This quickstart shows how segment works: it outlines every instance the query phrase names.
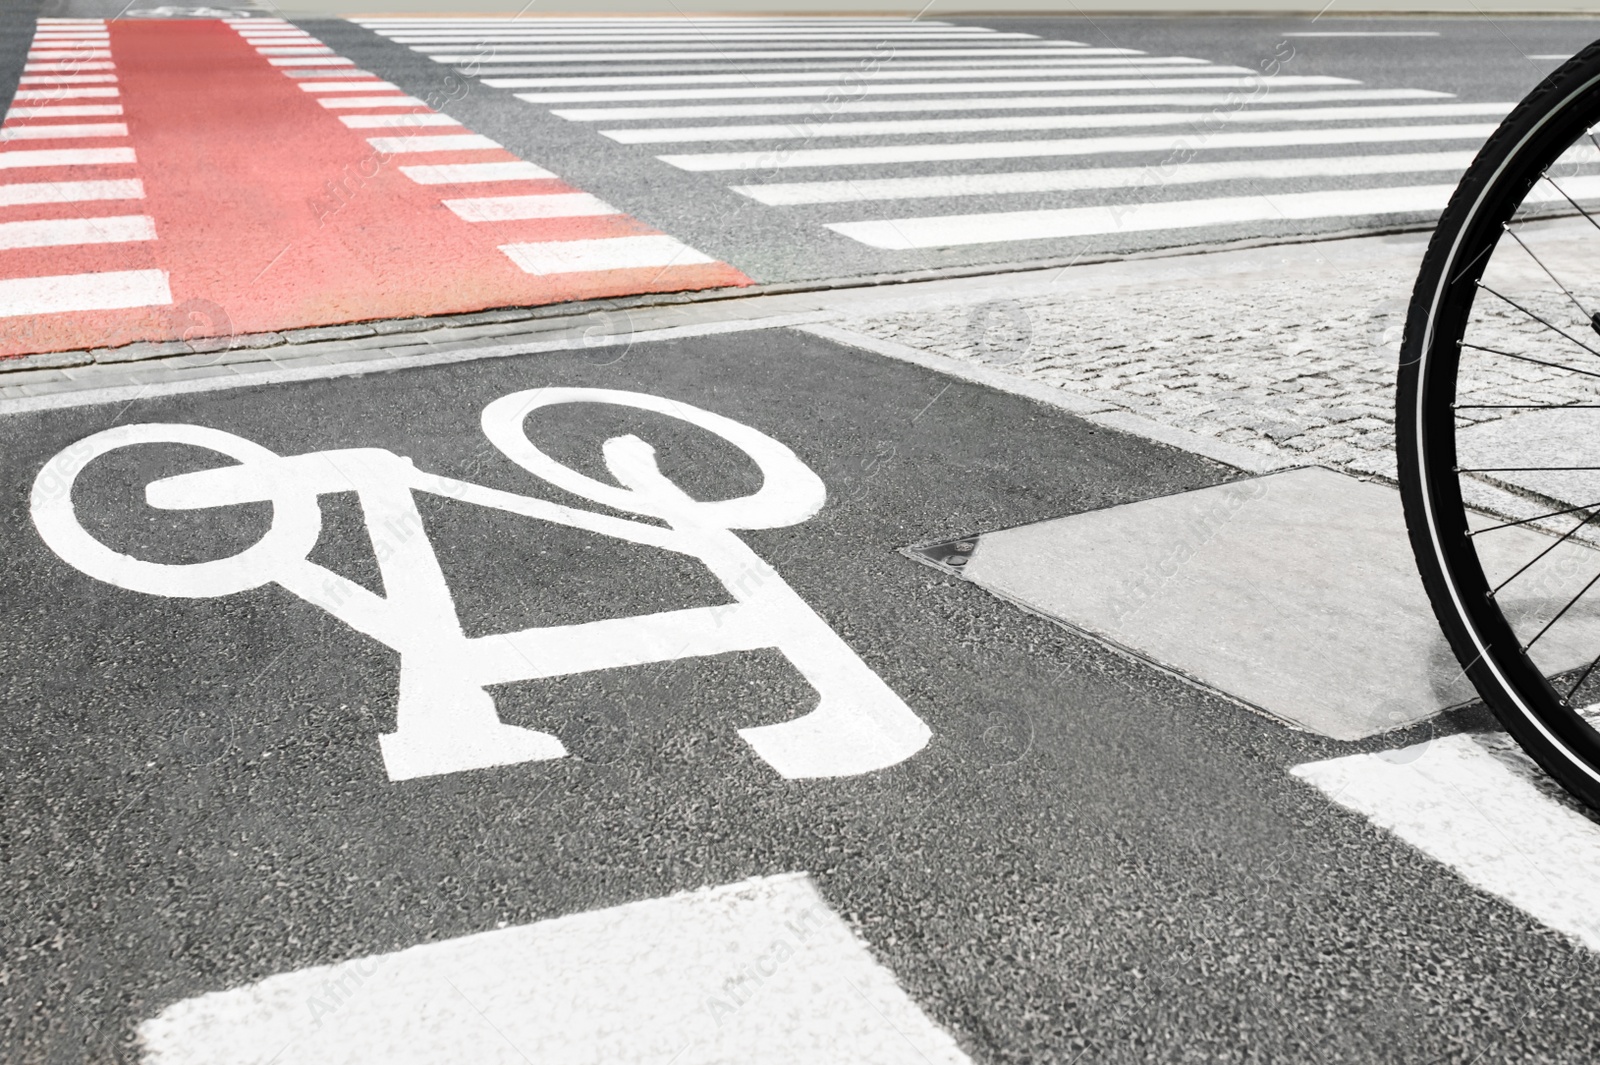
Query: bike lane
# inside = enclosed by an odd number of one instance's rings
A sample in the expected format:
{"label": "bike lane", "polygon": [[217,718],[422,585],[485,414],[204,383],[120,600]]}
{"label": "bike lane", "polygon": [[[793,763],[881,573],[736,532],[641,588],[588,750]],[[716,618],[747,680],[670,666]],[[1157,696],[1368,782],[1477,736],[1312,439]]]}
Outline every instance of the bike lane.
{"label": "bike lane", "polygon": [[447,102],[415,100],[283,22],[175,19],[116,21],[40,30],[18,99],[0,132],[0,355],[207,337],[630,294],[749,284],[744,275],[645,225],[468,129],[440,110]]}
{"label": "bike lane", "polygon": [[[1563,997],[1572,1018],[1594,1008],[1580,954],[1324,801],[1288,770],[1352,746],[1290,731],[909,559],[898,548],[1237,480],[1228,468],[1039,405],[794,331],[765,329],[340,376],[1,415],[0,629],[6,848],[6,1026],[9,1060],[292,1061],[742,1060],[1037,1061],[1090,1051],[1112,1060],[1178,1055],[1359,1058],[1477,1043],[1506,1031],[1510,1001],[1482,1002],[1486,983]],[[821,695],[841,710],[798,761],[761,737],[811,711]],[[1545,1060],[1583,1060],[1588,1035],[1554,1018],[1526,1038]],[[451,747],[483,703],[520,740]],[[506,656],[471,659],[464,645],[531,630]],[[389,750],[395,734],[442,758],[421,772]],[[67,517],[105,553],[73,541]],[[245,473],[206,447],[230,447]]]}

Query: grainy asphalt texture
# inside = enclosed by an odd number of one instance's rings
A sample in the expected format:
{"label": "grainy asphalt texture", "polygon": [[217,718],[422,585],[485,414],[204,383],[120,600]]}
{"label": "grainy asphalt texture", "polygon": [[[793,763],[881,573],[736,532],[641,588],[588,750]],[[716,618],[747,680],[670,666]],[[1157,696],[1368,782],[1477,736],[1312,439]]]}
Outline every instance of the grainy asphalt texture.
{"label": "grainy asphalt texture", "polygon": [[[0,744],[4,778],[0,1045],[8,1062],[135,1060],[134,1025],[177,1000],[285,971],[765,873],[805,870],[930,1014],[979,1062],[1102,1061],[1590,1061],[1600,1005],[1588,956],[1289,778],[1289,765],[1361,748],[1300,735],[1024,613],[896,552],[901,546],[1220,483],[1234,474],[1190,455],[1093,427],[1059,412],[800,334],[768,332],[527,357],[0,419],[0,553]],[[384,777],[376,736],[392,728],[397,658],[301,600],[273,586],[214,600],[167,599],[119,590],[78,573],[43,546],[27,514],[28,485],[51,454],[110,423],[190,422],[224,428],[285,454],[338,447],[385,446],[429,470],[559,499],[486,446],[476,427],[480,408],[510,391],[548,384],[625,388],[684,400],[754,426],[791,446],[828,484],[830,504],[801,526],[743,535],[934,729],[930,747],[898,768],[846,781],[785,782],[756,758],[733,730],[803,713],[810,693],[780,655],[756,652],[497,689],[504,719],[555,731],[572,758],[393,784]],[[449,501],[425,500],[424,517],[470,634],[719,602],[721,591],[690,561]],[[150,510],[140,491],[151,479],[218,461],[191,448],[142,446],[95,461],[73,497],[86,527],[115,548],[166,562],[218,557],[254,540],[267,517],[259,504],[199,514]],[[563,461],[599,476],[600,441],[630,430],[657,444],[666,472],[700,499],[744,494],[754,486],[748,462],[707,436],[662,417],[568,408],[531,423],[530,437]],[[314,560],[377,587],[375,565],[351,499],[330,496]]]}

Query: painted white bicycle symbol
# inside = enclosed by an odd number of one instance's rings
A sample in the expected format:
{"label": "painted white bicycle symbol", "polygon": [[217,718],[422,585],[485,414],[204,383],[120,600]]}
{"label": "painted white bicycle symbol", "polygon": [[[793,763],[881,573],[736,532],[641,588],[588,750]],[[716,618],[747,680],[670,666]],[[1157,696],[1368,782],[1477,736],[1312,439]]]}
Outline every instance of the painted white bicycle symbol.
{"label": "painted white bicycle symbol", "polygon": [[[340,449],[284,457],[231,433],[191,424],[140,424],[104,430],[66,448],[42,468],[32,491],[32,516],[40,536],[63,560],[96,579],[129,590],[169,597],[209,598],[276,583],[401,654],[396,730],[379,738],[391,781],[560,757],[568,751],[555,735],[502,723],[486,686],[745,650],[776,648],[812,683],[820,698],[814,710],[791,721],[739,730],[740,736],[779,773],[788,778],[847,776],[892,766],[918,752],[930,738],[929,728],[733,530],[792,526],[818,513],[827,497],[824,484],[790,449],[759,431],[711,412],[651,395],[603,389],[545,388],[513,393],[487,405],[480,420],[486,437],[511,461],[555,486],[617,510],[659,520],[662,526],[608,516],[424,472],[407,459],[383,449]],[[699,558],[736,601],[729,604],[470,638],[463,632],[449,588],[416,508],[415,492],[425,492]],[[117,448],[144,443],[178,443],[211,449],[237,461],[232,465],[166,478],[147,485],[147,502],[163,509],[198,509],[267,500],[273,507],[271,528],[257,543],[229,558],[179,565],[149,562],[109,549],[83,529],[72,502],[72,485],[90,461]],[[523,423],[534,410],[565,402],[613,404],[675,417],[714,433],[745,452],[763,472],[763,485],[752,496],[713,502],[694,501],[660,472],[651,446],[633,435],[613,438],[603,444],[604,460],[619,485],[604,484],[554,461],[529,442]],[[321,532],[320,494],[356,492],[375,550],[383,530],[414,530],[376,550],[385,593],[382,597],[307,559]]]}

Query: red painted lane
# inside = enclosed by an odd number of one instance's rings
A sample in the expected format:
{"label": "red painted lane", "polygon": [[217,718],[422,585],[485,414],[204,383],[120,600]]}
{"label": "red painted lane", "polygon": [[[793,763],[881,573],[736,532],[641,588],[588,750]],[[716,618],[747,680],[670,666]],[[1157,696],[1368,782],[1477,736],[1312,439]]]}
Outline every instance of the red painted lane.
{"label": "red painted lane", "polygon": [[[725,263],[537,275],[525,273],[500,250],[500,245],[650,235],[659,232],[624,215],[482,223],[461,221],[441,201],[468,197],[578,192],[554,180],[422,185],[403,175],[402,166],[517,160],[501,148],[382,154],[367,143],[368,137],[472,133],[463,127],[349,129],[339,118],[360,109],[327,109],[226,24],[215,20],[113,21],[110,32],[124,115],[73,121],[127,123],[129,138],[73,138],[9,143],[5,148],[134,146],[137,166],[92,168],[143,179],[146,199],[6,209],[3,218],[149,214],[158,239],[131,244],[0,251],[0,278],[157,267],[168,272],[173,306],[215,308],[182,324],[188,335],[255,332],[390,317],[447,313],[637,293],[751,284],[750,279]],[[0,318],[0,354],[102,345],[108,329],[116,342],[171,337],[174,316],[146,310],[40,315],[22,331]],[[0,171],[0,182],[84,179],[85,166],[70,174]],[[39,119],[18,119],[6,125],[38,124]]]}

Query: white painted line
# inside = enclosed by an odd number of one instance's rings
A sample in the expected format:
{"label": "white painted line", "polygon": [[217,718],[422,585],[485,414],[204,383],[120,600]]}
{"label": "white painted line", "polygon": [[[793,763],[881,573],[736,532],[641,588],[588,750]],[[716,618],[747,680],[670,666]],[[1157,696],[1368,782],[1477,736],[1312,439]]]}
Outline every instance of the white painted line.
{"label": "white painted line", "polygon": [[821,149],[772,149],[765,151],[658,156],[663,161],[689,171],[747,170],[936,161],[1094,155],[1121,152],[1171,152],[1179,148],[1212,151],[1230,149],[1330,144],[1387,143],[1434,140],[1484,141],[1496,128],[1494,124],[1458,124],[1454,125],[1264,131],[1218,133],[1192,141],[1179,135],[1149,135],[1040,140]]}
{"label": "white painted line", "polygon": [[1281,36],[1303,38],[1357,38],[1380,37],[1437,37],[1441,34],[1436,31],[1301,31],[1299,32],[1285,32]]}
{"label": "white painted line", "polygon": [[115,83],[118,79],[115,74],[89,74],[85,75],[59,74],[57,75],[36,75],[24,76],[19,79],[19,84],[30,85],[72,85],[94,83]]}
{"label": "white painted line", "polygon": [[[1121,112],[1113,113],[1005,116],[989,115],[975,118],[833,121],[824,116],[817,123],[758,124],[632,128],[600,131],[603,136],[623,144],[649,144],[868,137],[1029,131],[1193,126],[1198,120],[1194,112]],[[1357,121],[1377,122],[1402,119],[1443,119],[1467,117],[1501,117],[1511,110],[1513,103],[1450,103],[1217,111],[1203,117],[1206,124],[1225,125],[1281,123],[1288,124]]]}
{"label": "white painted line", "polygon": [[1600,865],[1600,827],[1579,811],[1542,790],[1530,771],[1518,771],[1513,755],[1495,755],[1471,735],[1453,735],[1395,751],[1351,756],[1296,766],[1291,773],[1447,867],[1476,887],[1501,898],[1547,926],[1572,937],[1591,950],[1600,950],[1600,884],[1592,874]]}
{"label": "white painted line", "polygon": [[81,59],[82,60],[94,60],[111,59],[111,54],[108,49],[90,48],[77,48],[73,49],[58,49],[29,51],[25,58],[29,61],[41,60],[48,61]]}
{"label": "white painted line", "polygon": [[[1082,76],[1084,81],[1047,80],[1026,84],[1026,89],[1038,91],[1083,92],[1116,90],[1143,91],[1171,91],[1201,88],[1231,88],[1248,89],[1260,83],[1256,76],[1197,76],[1189,68],[1133,68],[1115,70],[1050,71],[1051,79]],[[517,93],[517,98],[535,104],[633,102],[800,97],[827,97],[840,93],[836,85],[750,86],[739,88],[635,90]],[[1015,82],[979,82],[864,85],[852,90],[852,94],[879,95],[1014,93],[1020,88]],[[1345,86],[1360,84],[1351,79],[1315,75],[1303,76],[1282,75],[1274,83],[1280,87]],[[522,78],[484,79],[485,84],[512,88]],[[1147,79],[1158,76],[1164,79],[1159,85]]]}
{"label": "white painted line", "polygon": [[54,72],[68,74],[88,70],[114,70],[113,62],[96,60],[83,62],[26,62],[23,68],[24,74]]}
{"label": "white painted line", "polygon": [[[556,37],[484,34],[434,39],[409,39],[401,42],[417,53],[457,55],[466,49],[492,49],[494,55],[500,54],[540,56],[557,51],[596,52],[610,49],[630,53],[653,51],[663,47],[693,52],[703,58],[720,56],[726,49],[803,50],[847,48],[893,48],[895,56],[913,59],[920,55],[957,45],[980,45],[965,54],[1037,54],[1065,50],[1037,37],[1028,43],[1041,47],[1019,48],[1012,42],[950,33],[941,37],[876,35],[864,40],[858,35],[713,35],[687,34],[670,38],[633,35],[591,35]],[[1077,47],[1065,51],[1093,54],[1140,54],[1133,50],[1106,51]]]}
{"label": "white painted line", "polygon": [[63,86],[49,89],[19,89],[14,94],[14,100],[53,100],[77,98],[93,98],[116,97],[120,96],[120,90],[113,86],[92,86],[80,87]]}
{"label": "white painted line", "polygon": [[[1173,106],[1229,108],[1237,105],[1238,95],[1221,93],[1157,93],[1142,95],[1034,96],[851,101],[821,104],[814,101],[752,104],[724,104],[556,109],[551,114],[570,121],[612,121],[805,115],[821,119],[826,115],[869,113],[982,111],[1017,109],[1092,109]],[[1277,104],[1448,98],[1451,94],[1426,90],[1332,89],[1276,93],[1263,101]]]}
{"label": "white painted line", "polygon": [[58,203],[129,199],[142,199],[145,195],[140,179],[106,180],[74,181],[0,184],[0,207],[29,204]]}
{"label": "white painted line", "polygon": [[774,1063],[869,1062],[873,1065],[970,1065],[956,1043],[927,1017],[803,874],[783,874],[553,918],[268,977],[252,985],[181,1000],[139,1026],[146,1065],[258,1065],[272,1056],[273,1065],[436,1065],[478,1063]]}
{"label": "white painted line", "polygon": [[0,169],[117,164],[135,164],[135,153],[131,147],[93,149],[52,149],[0,151]]}
{"label": "white painted line", "polygon": [[29,106],[12,106],[5,115],[6,120],[18,118],[61,118],[118,116],[124,112],[121,104],[100,104],[96,105]]}
{"label": "white painted line", "polygon": [[[532,62],[553,63],[591,63],[602,57],[609,63],[634,62],[640,63],[714,59],[721,61],[743,61],[769,59],[882,59],[880,52],[869,50],[797,50],[793,51],[718,51],[714,54],[700,51],[672,52],[646,52],[619,54],[614,52],[496,53],[491,57],[476,53],[461,53],[429,56],[433,61],[443,64],[472,64],[479,68],[492,65]],[[914,58],[994,55],[994,51],[986,49],[917,49]],[[1060,53],[1060,48],[1020,48],[1005,51],[1006,56],[1044,56]],[[1129,49],[1085,49],[1074,54],[1115,55],[1134,55],[1140,53]]]}
{"label": "white painted line", "polygon": [[335,54],[330,48],[320,46],[258,46],[254,49],[259,54],[266,56],[291,56],[320,55],[331,56]]}
{"label": "white painted line", "polygon": [[399,170],[417,184],[431,185],[554,179],[557,175],[534,164],[522,161],[402,166]]}
{"label": "white painted line", "polygon": [[[472,27],[505,25],[528,26],[533,22],[520,16],[502,17],[472,15],[464,17],[430,16],[419,15],[395,17],[352,17],[350,21],[368,28],[388,28],[453,25]],[[696,25],[815,25],[818,16],[747,16],[673,15],[671,24]],[[953,24],[937,20],[919,19],[914,21],[898,14],[875,16],[828,16],[829,25],[877,27],[907,26],[911,25],[947,27]],[[630,17],[622,16],[589,17],[563,16],[559,20],[561,25],[629,26],[662,26],[662,19],[657,16]]]}
{"label": "white painted line", "polygon": [[314,93],[357,92],[371,92],[377,90],[391,90],[397,92],[401,91],[396,85],[374,78],[367,80],[345,81],[311,81],[302,83],[298,86],[304,91]]}
{"label": "white painted line", "polygon": [[127,137],[127,126],[122,123],[80,123],[78,124],[20,125],[0,127],[0,141],[51,139],[73,139],[93,137]]}
{"label": "white painted line", "polygon": [[[1432,213],[1443,210],[1454,185],[1430,185],[1242,196],[1185,201],[1143,202],[1104,206],[854,222],[827,224],[827,228],[873,247],[896,250],[1177,229],[1267,221]],[[1560,190],[1538,188],[1530,192],[1526,202],[1563,202],[1562,192],[1580,201],[1600,197],[1600,174],[1563,179]]]}
{"label": "white painted line", "polygon": [[1186,201],[1148,202],[1103,206],[828,224],[827,228],[870,246],[896,250],[1192,228],[1274,220],[1378,216],[1441,211],[1454,188],[1453,184],[1227,197]]}
{"label": "white painted line", "polygon": [[869,81],[957,79],[979,76],[990,78],[1041,78],[1053,76],[1056,70],[1090,67],[1161,66],[1181,66],[1185,73],[1245,72],[1244,68],[1214,66],[1204,60],[1179,57],[1140,57],[1134,58],[1109,58],[1017,61],[1013,64],[947,63],[936,66],[900,67],[859,73],[848,70],[800,70],[753,71],[735,74],[647,74],[493,78],[482,79],[487,86],[508,88],[571,87],[634,85],[749,84],[757,82],[827,82],[846,93]]}
{"label": "white painted line", "polygon": [[1560,54],[1536,54],[1527,56],[1528,59],[1534,60],[1555,61],[1564,62],[1572,57],[1572,53],[1562,53]]}
{"label": "white painted line", "polygon": [[868,179],[732,186],[732,190],[765,204],[777,206],[1066,191],[1109,188],[1135,189],[1204,182],[1401,173],[1463,172],[1477,153],[1470,151],[1383,155],[1244,160],[1151,167],[1094,167],[1072,170],[950,175],[904,178]]}
{"label": "white painted line", "polygon": [[0,222],[0,250],[25,248],[155,240],[153,220],[149,216],[132,215],[84,218],[69,218]]}
{"label": "white painted line", "polygon": [[589,194],[580,192],[538,195],[445,199],[443,204],[465,222],[494,222],[518,220],[612,215],[622,213],[614,207]]}
{"label": "white painted line", "polygon": [[158,270],[127,271],[56,276],[0,279],[0,317],[88,311],[166,305],[172,302],[166,272]]}
{"label": "white painted line", "polygon": [[331,55],[325,58],[274,58],[267,60],[271,65],[280,67],[301,66],[354,66],[353,60]]}
{"label": "white painted line", "polygon": [[499,249],[528,274],[544,275],[627,269],[664,268],[714,263],[718,261],[685,245],[671,236],[659,235],[586,240],[508,244]]}
{"label": "white painted line", "polygon": [[405,114],[339,115],[340,121],[350,129],[381,128],[458,127],[462,124],[448,115],[435,113]]}
{"label": "white painted line", "polygon": [[345,108],[390,107],[422,107],[427,106],[419,99],[405,95],[347,97],[335,95],[318,100],[323,107],[331,109]]}
{"label": "white painted line", "polygon": [[759,31],[708,30],[696,32],[644,33],[636,30],[608,33],[593,31],[542,32],[508,31],[469,33],[454,32],[423,34],[388,35],[391,41],[408,45],[418,52],[436,51],[484,43],[513,44],[663,43],[672,44],[678,42],[729,44],[851,44],[872,45],[883,41],[897,44],[930,41],[978,42],[1022,40],[1039,41],[1037,35],[988,31],[888,32],[878,30],[866,35],[856,31],[796,30]]}
{"label": "white painted line", "polygon": [[399,137],[384,137],[368,138],[368,143],[380,152],[391,154],[465,150],[470,149],[499,149],[501,145],[487,137],[476,134],[458,134],[433,136],[419,135]]}

